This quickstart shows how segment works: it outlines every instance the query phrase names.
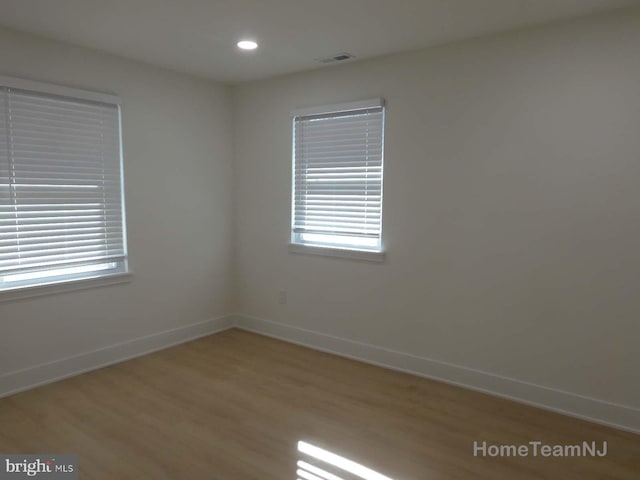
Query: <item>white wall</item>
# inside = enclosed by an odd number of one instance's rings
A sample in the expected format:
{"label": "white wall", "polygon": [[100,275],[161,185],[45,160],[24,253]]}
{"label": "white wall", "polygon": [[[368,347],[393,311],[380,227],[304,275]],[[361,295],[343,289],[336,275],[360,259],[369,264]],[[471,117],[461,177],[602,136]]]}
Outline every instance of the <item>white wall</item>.
{"label": "white wall", "polygon": [[[640,214],[640,107],[639,80],[640,10],[621,12],[241,85],[233,88],[0,28],[0,73],[119,94],[123,99],[123,131],[130,258],[134,273],[131,283],[0,303],[0,394],[138,352],[140,346],[157,347],[181,335],[162,335],[136,345],[89,352],[172,329],[201,334],[211,327],[190,327],[233,311],[277,322],[272,329],[297,327],[336,336],[326,344],[340,345],[339,338],[419,356],[402,358],[381,350],[362,349],[410,363],[424,357],[631,407],[611,413],[604,402],[600,418],[640,430],[639,348]],[[291,141],[290,109],[366,98],[374,96],[387,98],[384,240],[388,252],[385,264],[288,254]],[[576,395],[546,404],[576,412]],[[287,291],[288,304],[278,305],[278,290]],[[443,374],[456,371],[440,363]],[[62,359],[80,354],[84,361]],[[299,339],[322,337],[300,333]]]}
{"label": "white wall", "polygon": [[[238,278],[241,312],[267,320],[476,369],[629,406],[640,408],[640,383],[638,379],[640,324],[640,133],[640,10],[627,11],[493,36],[430,49],[240,85],[235,90],[235,178]],[[382,265],[287,253],[290,217],[291,109],[360,99],[382,95],[387,101],[386,157],[383,236],[388,258]],[[288,291],[288,304],[278,305],[279,289]]]}
{"label": "white wall", "polygon": [[0,74],[9,75],[115,93],[122,98],[123,138],[130,261],[134,274],[130,283],[10,302],[0,302],[0,385],[4,374],[163,331],[204,321],[229,312],[232,308],[229,282],[232,256],[231,181],[232,176],[231,105],[228,87],[32,36],[0,29]]}

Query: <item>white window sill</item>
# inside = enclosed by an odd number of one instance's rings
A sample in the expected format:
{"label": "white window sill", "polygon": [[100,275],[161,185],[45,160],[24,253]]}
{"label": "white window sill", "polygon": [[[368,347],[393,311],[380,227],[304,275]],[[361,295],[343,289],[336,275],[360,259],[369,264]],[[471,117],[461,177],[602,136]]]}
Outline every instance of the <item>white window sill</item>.
{"label": "white window sill", "polygon": [[289,244],[288,249],[290,253],[302,254],[306,254],[326,256],[355,260],[379,263],[385,261],[385,253],[381,252],[349,249],[327,247],[298,244]]}
{"label": "white window sill", "polygon": [[0,291],[0,302],[6,302],[28,298],[69,292],[125,283],[130,282],[132,275],[132,271],[122,272],[90,278],[85,278],[73,279],[49,284],[29,286]]}

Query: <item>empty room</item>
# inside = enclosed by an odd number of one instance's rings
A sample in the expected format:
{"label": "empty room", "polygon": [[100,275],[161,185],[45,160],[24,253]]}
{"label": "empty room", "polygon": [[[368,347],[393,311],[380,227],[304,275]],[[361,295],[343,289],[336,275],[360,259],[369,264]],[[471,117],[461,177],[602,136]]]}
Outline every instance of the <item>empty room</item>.
{"label": "empty room", "polygon": [[445,480],[640,479],[640,0],[0,0],[0,479],[157,480]]}

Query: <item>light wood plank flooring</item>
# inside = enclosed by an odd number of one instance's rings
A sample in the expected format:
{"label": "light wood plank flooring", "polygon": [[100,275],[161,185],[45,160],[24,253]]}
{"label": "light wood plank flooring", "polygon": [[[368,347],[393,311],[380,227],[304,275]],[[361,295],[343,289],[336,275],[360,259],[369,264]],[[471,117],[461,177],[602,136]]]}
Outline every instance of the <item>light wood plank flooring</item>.
{"label": "light wood plank flooring", "polygon": [[[394,480],[489,479],[640,479],[640,437],[479,393],[333,356],[238,330],[228,331],[0,400],[0,453],[77,453],[80,457],[80,479],[219,479],[297,480],[296,462],[302,460],[346,480],[361,478],[297,450],[299,440],[352,460]],[[498,444],[525,444],[532,440],[552,444],[573,444],[585,441],[608,442],[608,456],[591,458],[484,458],[472,456],[474,440]]]}

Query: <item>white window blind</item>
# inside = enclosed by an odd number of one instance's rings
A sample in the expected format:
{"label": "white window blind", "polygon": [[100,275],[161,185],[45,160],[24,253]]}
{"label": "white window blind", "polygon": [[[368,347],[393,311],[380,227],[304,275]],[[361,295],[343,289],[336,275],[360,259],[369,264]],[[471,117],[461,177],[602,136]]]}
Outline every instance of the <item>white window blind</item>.
{"label": "white window blind", "polygon": [[119,105],[0,85],[0,290],[120,273],[127,271],[122,188]]}
{"label": "white window blind", "polygon": [[294,165],[292,243],[297,244],[364,250],[381,251],[384,107],[381,100],[340,106],[328,107],[326,112],[311,113],[294,116]]}

